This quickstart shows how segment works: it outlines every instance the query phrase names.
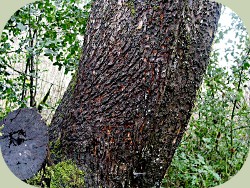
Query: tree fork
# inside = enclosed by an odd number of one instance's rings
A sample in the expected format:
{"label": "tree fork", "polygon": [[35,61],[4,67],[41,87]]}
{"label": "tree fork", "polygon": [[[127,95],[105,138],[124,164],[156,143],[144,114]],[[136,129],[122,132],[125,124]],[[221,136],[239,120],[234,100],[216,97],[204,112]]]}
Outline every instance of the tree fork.
{"label": "tree fork", "polygon": [[174,0],[142,1],[120,0],[116,1],[110,0],[95,0],[92,9],[83,44],[83,50],[76,78],[70,84],[52,120],[49,133],[52,150],[62,149],[51,155],[55,163],[63,159],[73,159],[86,174],[85,182],[87,187],[159,187],[188,123],[196,96],[196,92],[200,85],[208,64],[211,47],[220,14],[221,4],[204,0]]}

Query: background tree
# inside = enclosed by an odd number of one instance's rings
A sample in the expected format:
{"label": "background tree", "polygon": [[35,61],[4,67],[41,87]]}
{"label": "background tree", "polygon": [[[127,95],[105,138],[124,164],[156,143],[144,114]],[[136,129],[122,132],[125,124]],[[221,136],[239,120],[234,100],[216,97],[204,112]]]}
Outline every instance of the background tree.
{"label": "background tree", "polygon": [[196,96],[196,92],[200,85],[208,63],[210,51],[220,12],[220,4],[207,1],[104,1],[96,0],[93,5],[92,10],[84,39],[83,51],[76,78],[72,81],[57,110],[50,128],[51,148],[57,147],[61,148],[60,155],[52,155],[55,161],[62,159],[73,159],[85,172],[86,187],[150,187],[154,186],[159,187],[188,123]]}
{"label": "background tree", "polygon": [[[73,73],[78,64],[81,44],[81,38],[85,31],[86,23],[88,17],[89,5],[80,1],[64,1],[58,0],[54,1],[46,0],[29,4],[17,11],[10,19],[3,30],[1,38],[0,55],[0,91],[1,107],[0,117],[4,116],[13,109],[26,106],[35,107],[39,107],[40,111],[46,108],[53,108],[59,97],[55,97],[57,100],[50,98],[50,93],[62,90],[65,84],[58,83],[54,83],[52,79],[45,78],[47,71],[51,74],[60,71],[66,73]],[[59,71],[54,68],[50,72],[46,66],[51,68],[50,63],[58,67]],[[50,115],[51,109],[44,114]],[[47,82],[50,85],[46,86]]]}

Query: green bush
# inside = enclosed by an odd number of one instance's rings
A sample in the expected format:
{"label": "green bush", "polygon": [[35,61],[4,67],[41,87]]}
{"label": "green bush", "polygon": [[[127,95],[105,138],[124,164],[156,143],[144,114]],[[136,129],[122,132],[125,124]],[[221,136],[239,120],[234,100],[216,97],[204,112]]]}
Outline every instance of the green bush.
{"label": "green bush", "polygon": [[78,169],[76,165],[71,161],[64,161],[57,164],[58,165],[50,166],[51,167],[46,166],[45,169],[41,170],[36,176],[31,179],[27,181],[28,184],[41,187],[60,188],[73,188],[75,187],[80,188],[84,187],[84,172]]}

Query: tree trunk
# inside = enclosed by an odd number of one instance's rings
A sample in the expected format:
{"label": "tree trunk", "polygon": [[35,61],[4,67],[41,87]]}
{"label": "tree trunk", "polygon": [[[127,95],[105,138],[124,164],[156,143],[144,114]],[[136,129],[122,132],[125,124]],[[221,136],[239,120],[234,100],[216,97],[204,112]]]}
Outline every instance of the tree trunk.
{"label": "tree trunk", "polygon": [[60,104],[52,121],[50,129],[51,149],[61,148],[52,157],[56,163],[61,159],[73,159],[86,173],[86,187],[138,187],[142,188],[159,187],[188,123],[196,96],[196,92],[200,85],[208,63],[210,51],[220,13],[220,4],[204,0],[159,0],[155,1],[143,0],[138,1],[132,0],[95,0],[92,9],[83,45],[83,52],[77,75],[72,81]]}

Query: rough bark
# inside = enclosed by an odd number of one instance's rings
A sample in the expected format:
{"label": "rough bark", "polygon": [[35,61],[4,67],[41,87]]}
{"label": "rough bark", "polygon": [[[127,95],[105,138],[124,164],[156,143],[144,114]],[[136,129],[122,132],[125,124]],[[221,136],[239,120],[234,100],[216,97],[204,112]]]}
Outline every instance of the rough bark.
{"label": "rough bark", "polygon": [[86,187],[159,187],[187,125],[196,96],[196,92],[200,85],[208,63],[210,51],[220,13],[220,4],[204,0],[161,0],[155,1],[143,0],[139,1],[129,0],[95,0],[83,44],[83,52],[76,79],[71,84],[55,114],[50,129],[50,138],[52,150],[56,146],[62,149],[59,155],[52,156],[56,162],[60,158],[73,159],[86,173]]}

